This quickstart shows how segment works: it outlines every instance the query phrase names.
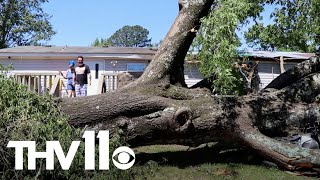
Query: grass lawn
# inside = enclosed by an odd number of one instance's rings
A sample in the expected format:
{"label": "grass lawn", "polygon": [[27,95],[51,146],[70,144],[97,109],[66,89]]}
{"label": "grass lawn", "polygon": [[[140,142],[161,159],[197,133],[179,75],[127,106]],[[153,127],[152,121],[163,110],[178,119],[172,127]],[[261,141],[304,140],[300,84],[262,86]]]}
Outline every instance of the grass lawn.
{"label": "grass lawn", "polygon": [[173,145],[157,145],[140,147],[135,149],[136,155],[136,163],[131,169],[134,179],[179,179],[183,180],[192,179],[198,180],[199,179],[230,179],[257,180],[282,179],[286,180],[288,179],[292,180],[299,179],[316,179],[315,177],[299,176],[280,170],[275,167],[268,167],[260,164],[264,161],[257,156],[247,150],[241,149],[221,149],[221,147],[217,148],[215,143],[211,143],[195,148],[190,148],[185,146]]}

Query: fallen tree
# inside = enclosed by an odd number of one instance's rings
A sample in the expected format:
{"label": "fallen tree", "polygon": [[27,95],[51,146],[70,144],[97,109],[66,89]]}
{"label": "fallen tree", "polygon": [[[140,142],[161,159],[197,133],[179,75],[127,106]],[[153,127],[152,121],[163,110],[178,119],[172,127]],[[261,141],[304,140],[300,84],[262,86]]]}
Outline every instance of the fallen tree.
{"label": "fallen tree", "polygon": [[214,4],[214,0],[179,0],[179,14],[150,64],[144,73],[139,79],[120,89],[116,92],[80,98],[63,99],[60,103],[63,111],[70,115],[70,124],[77,127],[84,127],[88,130],[109,130],[114,133],[120,128],[126,137],[126,142],[133,147],[154,144],[177,144],[193,146],[208,142],[213,142],[235,143],[247,146],[283,168],[290,170],[296,170],[303,168],[316,169],[320,167],[320,151],[316,149],[308,149],[277,140],[276,137],[286,137],[294,133],[305,132],[308,128],[316,124],[320,118],[319,107],[320,77],[318,73],[320,66],[320,57],[315,57],[298,65],[277,78],[265,90],[239,97],[215,97],[206,88],[187,89],[184,79],[183,70],[184,58],[200,24],[200,18],[206,15]]}

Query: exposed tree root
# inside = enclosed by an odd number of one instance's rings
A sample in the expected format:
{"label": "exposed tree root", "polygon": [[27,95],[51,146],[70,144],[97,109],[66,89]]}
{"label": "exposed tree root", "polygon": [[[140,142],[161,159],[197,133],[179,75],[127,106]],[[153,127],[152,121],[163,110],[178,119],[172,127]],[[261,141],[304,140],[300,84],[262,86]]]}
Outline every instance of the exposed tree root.
{"label": "exposed tree root", "polygon": [[187,0],[179,2],[180,11],[177,18],[151,63],[142,76],[136,81],[113,93],[81,98],[65,99],[60,103],[63,110],[71,116],[70,124],[80,127],[84,126],[92,130],[109,130],[114,133],[120,128],[126,137],[127,142],[133,147],[154,144],[177,144],[193,146],[209,142],[223,142],[223,144],[244,144],[262,155],[279,166],[288,170],[311,169],[320,168],[320,151],[302,148],[296,145],[278,141],[270,137],[287,136],[294,132],[300,133],[302,128],[319,121],[320,117],[319,109],[320,77],[317,73],[320,69],[319,58],[313,58],[300,64],[276,78],[266,89],[260,92],[241,97],[215,97],[206,89],[186,89],[183,74],[184,58],[195,34],[190,30],[201,24],[199,19],[207,14],[214,0]]}

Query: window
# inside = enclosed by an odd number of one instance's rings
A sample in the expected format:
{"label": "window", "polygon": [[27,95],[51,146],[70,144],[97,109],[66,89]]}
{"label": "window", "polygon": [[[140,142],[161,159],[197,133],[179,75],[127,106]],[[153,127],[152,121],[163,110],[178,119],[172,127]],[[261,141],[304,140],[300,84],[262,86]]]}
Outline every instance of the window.
{"label": "window", "polygon": [[95,79],[98,79],[99,77],[99,64],[95,64]]}
{"label": "window", "polygon": [[130,72],[143,72],[145,70],[146,64],[144,63],[128,63],[127,66],[127,71]]}

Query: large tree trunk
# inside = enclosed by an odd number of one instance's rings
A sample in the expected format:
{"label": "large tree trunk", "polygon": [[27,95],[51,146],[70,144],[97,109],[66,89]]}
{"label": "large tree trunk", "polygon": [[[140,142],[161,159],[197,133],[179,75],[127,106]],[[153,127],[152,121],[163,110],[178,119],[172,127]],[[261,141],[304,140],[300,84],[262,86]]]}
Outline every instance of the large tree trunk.
{"label": "large tree trunk", "polygon": [[84,127],[88,130],[109,130],[113,132],[121,129],[126,137],[126,141],[132,146],[138,146],[154,144],[177,144],[193,146],[208,142],[221,141],[241,144],[253,149],[280,166],[290,170],[295,170],[302,167],[313,168],[320,168],[320,151],[307,149],[275,140],[274,137],[281,137],[302,131],[307,123],[312,124],[316,123],[320,118],[318,97],[320,80],[317,71],[320,67],[318,58],[314,58],[299,65],[289,75],[285,74],[276,79],[284,78],[288,84],[274,83],[271,87],[276,89],[267,89],[260,92],[241,97],[213,97],[207,89],[186,89],[183,75],[183,63],[185,55],[195,35],[190,30],[194,27],[198,27],[200,18],[207,14],[214,1],[210,0],[179,0],[180,11],[177,18],[151,63],[141,78],[116,92],[80,98],[63,99],[61,103],[62,109],[71,116],[70,124],[79,127]]}
{"label": "large tree trunk", "polygon": [[187,52],[193,40],[196,35],[196,31],[200,26],[200,19],[208,14],[210,9],[213,4],[214,0],[202,0],[198,1],[192,0],[179,0],[179,13],[157,52],[154,57],[150,64],[147,68],[142,76],[136,83],[148,83],[154,81],[160,81],[164,80],[174,85],[178,85],[186,87],[186,84],[184,78],[184,60]]}

